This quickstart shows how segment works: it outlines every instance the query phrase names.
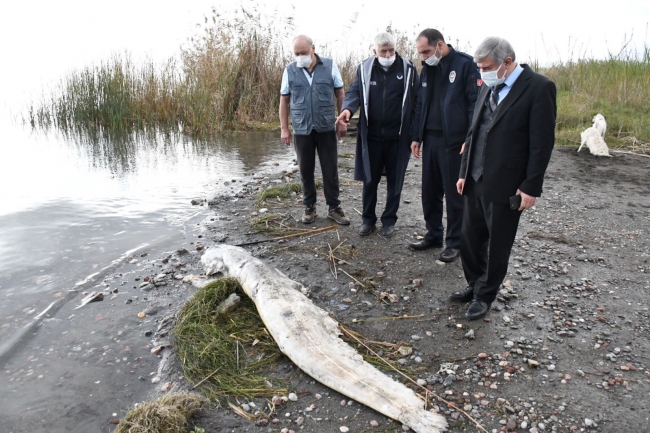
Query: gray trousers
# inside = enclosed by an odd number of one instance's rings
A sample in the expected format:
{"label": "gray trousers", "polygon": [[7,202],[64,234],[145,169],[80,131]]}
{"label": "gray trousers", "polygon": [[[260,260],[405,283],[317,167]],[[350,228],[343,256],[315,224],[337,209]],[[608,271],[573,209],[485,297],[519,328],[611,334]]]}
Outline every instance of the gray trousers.
{"label": "gray trousers", "polygon": [[323,186],[326,203],[330,209],[335,208],[340,205],[339,194],[338,159],[338,149],[336,135],[335,131],[324,132],[320,133],[314,130],[308,135],[294,135],[294,144],[300,173],[300,177],[303,195],[303,204],[308,205],[315,204],[317,197],[315,179],[315,158],[317,153],[320,162],[323,179]]}

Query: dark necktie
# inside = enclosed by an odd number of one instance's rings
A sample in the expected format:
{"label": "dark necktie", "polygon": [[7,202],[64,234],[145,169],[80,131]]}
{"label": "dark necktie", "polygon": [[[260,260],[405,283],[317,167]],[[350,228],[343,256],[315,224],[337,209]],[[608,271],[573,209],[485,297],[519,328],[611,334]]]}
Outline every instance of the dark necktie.
{"label": "dark necktie", "polygon": [[494,112],[498,106],[498,102],[499,98],[498,97],[499,93],[504,86],[505,88],[505,83],[501,83],[494,88],[492,89],[491,94],[489,100],[489,105],[492,112]]}

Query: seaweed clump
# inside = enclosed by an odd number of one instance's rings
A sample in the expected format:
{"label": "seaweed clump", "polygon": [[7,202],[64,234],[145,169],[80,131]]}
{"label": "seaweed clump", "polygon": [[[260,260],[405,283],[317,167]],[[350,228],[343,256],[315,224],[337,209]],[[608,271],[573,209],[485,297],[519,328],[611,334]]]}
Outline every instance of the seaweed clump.
{"label": "seaweed clump", "polygon": [[[175,346],[176,352],[187,380],[212,400],[220,401],[220,398],[228,396],[269,397],[287,390],[274,388],[266,375],[281,358],[282,354],[261,319],[252,300],[244,294],[240,285],[235,279],[223,278],[209,284],[199,290],[180,312],[174,330]],[[241,300],[238,306],[227,314],[217,315],[216,311],[221,302],[233,293],[239,295]]]}

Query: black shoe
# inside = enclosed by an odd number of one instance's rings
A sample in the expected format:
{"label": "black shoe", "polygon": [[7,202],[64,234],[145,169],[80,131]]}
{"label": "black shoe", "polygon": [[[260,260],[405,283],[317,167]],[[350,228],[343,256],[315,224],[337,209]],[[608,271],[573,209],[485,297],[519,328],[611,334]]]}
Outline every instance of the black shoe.
{"label": "black shoe", "polygon": [[442,240],[437,241],[431,240],[427,240],[426,238],[421,241],[409,244],[409,248],[416,251],[420,251],[429,249],[434,248],[439,248],[443,247]]}
{"label": "black shoe", "polygon": [[388,238],[392,237],[394,234],[394,226],[382,226],[381,232],[380,233],[382,237]]}
{"label": "black shoe", "polygon": [[305,206],[304,214],[303,214],[302,218],[302,222],[306,224],[312,223],[315,219],[317,215],[316,208],[315,204],[310,204]]}
{"label": "black shoe", "polygon": [[369,235],[376,230],[376,226],[363,223],[358,230],[358,234],[361,236],[365,236]]}
{"label": "black shoe", "polygon": [[479,319],[486,316],[486,315],[490,309],[491,303],[486,303],[478,300],[474,300],[470,305],[467,310],[466,314],[466,318],[470,320],[474,320]]}
{"label": "black shoe", "polygon": [[440,261],[448,263],[455,261],[459,256],[460,254],[460,250],[458,249],[451,248],[447,248],[440,254],[439,259]]}
{"label": "black shoe", "polygon": [[468,302],[474,299],[474,289],[472,286],[468,286],[462,290],[454,292],[449,296],[449,300],[456,302]]}

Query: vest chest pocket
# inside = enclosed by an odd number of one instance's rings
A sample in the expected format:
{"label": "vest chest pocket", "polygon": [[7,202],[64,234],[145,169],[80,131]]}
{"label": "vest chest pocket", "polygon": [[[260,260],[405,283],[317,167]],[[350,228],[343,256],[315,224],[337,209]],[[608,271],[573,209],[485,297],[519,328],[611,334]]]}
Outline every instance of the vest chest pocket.
{"label": "vest chest pocket", "polygon": [[318,95],[319,101],[326,102],[332,102],[333,98],[333,89],[332,84],[330,80],[322,79],[316,79],[315,82],[316,88]]}
{"label": "vest chest pocket", "polygon": [[300,104],[304,103],[305,99],[305,88],[302,86],[294,86],[291,90],[291,100],[292,104]]}

